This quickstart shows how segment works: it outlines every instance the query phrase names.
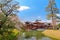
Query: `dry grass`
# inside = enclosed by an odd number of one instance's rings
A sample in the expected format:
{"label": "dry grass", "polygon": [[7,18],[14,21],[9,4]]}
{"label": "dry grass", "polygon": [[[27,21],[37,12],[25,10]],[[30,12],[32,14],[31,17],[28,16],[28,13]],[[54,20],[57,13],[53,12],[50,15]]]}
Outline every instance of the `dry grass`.
{"label": "dry grass", "polygon": [[48,36],[53,38],[60,39],[60,30],[46,30],[42,32],[44,35]]}

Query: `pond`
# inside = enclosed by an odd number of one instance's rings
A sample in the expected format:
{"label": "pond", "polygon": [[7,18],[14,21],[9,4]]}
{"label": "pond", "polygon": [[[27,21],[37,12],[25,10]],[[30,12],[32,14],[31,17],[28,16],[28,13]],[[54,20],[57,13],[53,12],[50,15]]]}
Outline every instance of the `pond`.
{"label": "pond", "polygon": [[[28,32],[24,32],[24,33],[22,33],[22,35],[20,33],[18,38],[18,40],[57,40],[46,36],[44,35],[42,33],[44,30],[43,29],[42,30],[41,29],[40,30],[33,30]],[[43,30],[43,31],[42,31]]]}

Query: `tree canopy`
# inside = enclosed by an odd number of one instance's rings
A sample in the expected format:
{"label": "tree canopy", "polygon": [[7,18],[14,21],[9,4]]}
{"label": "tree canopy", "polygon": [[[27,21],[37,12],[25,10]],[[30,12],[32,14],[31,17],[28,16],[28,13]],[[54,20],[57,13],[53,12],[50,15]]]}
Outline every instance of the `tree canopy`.
{"label": "tree canopy", "polygon": [[[14,14],[18,13],[18,10],[17,10],[19,7],[18,2],[17,2],[13,0],[0,0],[0,40],[14,40],[12,39],[11,39],[9,35],[13,36],[12,35],[12,33],[15,34],[11,31],[14,29],[16,29],[15,26],[15,22],[14,24],[15,21],[12,22],[10,18],[10,16],[14,15]],[[12,18],[13,18],[13,17],[12,16]]]}

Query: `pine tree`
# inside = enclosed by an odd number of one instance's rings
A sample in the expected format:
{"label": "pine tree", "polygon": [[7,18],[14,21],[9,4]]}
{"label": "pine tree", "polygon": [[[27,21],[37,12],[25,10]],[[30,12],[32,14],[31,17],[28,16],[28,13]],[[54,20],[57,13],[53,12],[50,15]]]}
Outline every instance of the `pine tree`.
{"label": "pine tree", "polygon": [[53,29],[56,29],[56,23],[57,19],[56,21],[57,15],[55,15],[59,13],[59,11],[56,5],[55,0],[49,0],[49,3],[46,9],[49,14],[46,16],[52,20],[52,23]]}

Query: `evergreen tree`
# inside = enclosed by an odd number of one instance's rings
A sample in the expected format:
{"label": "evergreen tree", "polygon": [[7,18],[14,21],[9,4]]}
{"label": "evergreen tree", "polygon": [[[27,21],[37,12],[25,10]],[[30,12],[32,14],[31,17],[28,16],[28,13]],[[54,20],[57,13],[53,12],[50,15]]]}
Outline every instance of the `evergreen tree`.
{"label": "evergreen tree", "polygon": [[49,14],[46,16],[53,21],[52,22],[53,29],[56,29],[56,20],[57,22],[56,18],[57,20],[57,15],[55,15],[59,13],[59,11],[56,5],[55,0],[49,0],[49,3],[46,9]]}

